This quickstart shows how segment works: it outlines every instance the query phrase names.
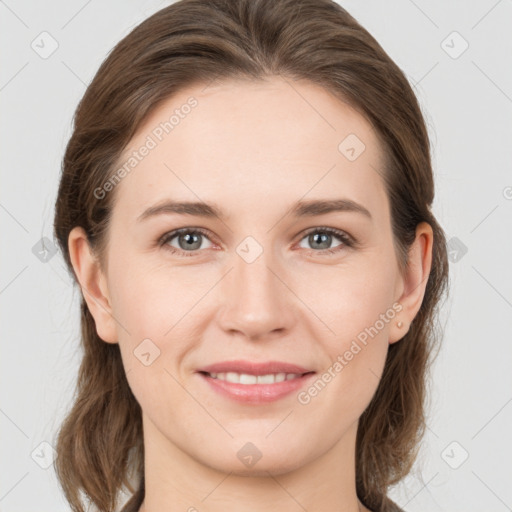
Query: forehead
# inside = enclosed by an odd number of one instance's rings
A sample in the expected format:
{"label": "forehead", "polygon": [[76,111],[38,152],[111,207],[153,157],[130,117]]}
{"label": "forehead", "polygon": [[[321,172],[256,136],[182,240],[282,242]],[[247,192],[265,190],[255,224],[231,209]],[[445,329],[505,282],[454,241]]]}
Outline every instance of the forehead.
{"label": "forehead", "polygon": [[226,205],[227,214],[231,205],[241,205],[255,212],[261,209],[262,202],[288,204],[302,199],[347,197],[375,208],[384,207],[386,201],[381,177],[383,158],[380,144],[370,124],[355,110],[316,84],[273,77],[264,82],[230,81],[208,86],[201,84],[183,89],[160,104],[143,123],[124,151],[116,167],[124,167],[127,175],[116,186],[116,209],[128,218],[136,218],[147,206],[167,198],[195,201],[204,200]]}

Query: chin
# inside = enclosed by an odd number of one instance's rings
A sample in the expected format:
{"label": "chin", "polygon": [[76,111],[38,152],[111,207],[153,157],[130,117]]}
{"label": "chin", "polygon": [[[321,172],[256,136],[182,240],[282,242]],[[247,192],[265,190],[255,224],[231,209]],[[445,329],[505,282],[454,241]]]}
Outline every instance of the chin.
{"label": "chin", "polygon": [[265,452],[263,451],[260,458],[254,462],[246,464],[243,460],[243,454],[237,455],[239,450],[235,453],[235,457],[227,460],[202,460],[203,464],[223,473],[229,473],[237,476],[268,477],[269,473],[275,476],[285,474],[293,471],[299,468],[307,462],[305,458],[295,457],[292,459],[284,450],[282,454],[272,451],[271,455],[265,457]]}

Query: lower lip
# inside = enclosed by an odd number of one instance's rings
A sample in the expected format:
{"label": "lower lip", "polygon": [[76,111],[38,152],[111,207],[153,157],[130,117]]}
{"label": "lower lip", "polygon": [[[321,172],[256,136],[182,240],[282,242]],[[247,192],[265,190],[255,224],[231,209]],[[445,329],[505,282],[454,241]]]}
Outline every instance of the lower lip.
{"label": "lower lip", "polygon": [[255,404],[266,403],[274,401],[284,397],[301,388],[309,382],[316,373],[310,373],[297,378],[271,384],[238,384],[214,378],[208,375],[199,373],[200,377],[204,379],[210,386],[215,391],[236,401]]}

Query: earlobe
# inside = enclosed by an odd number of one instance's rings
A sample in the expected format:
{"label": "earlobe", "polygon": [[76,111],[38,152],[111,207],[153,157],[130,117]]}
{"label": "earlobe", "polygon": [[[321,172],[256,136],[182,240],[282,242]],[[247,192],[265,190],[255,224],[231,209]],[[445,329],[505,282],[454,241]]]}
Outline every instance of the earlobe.
{"label": "earlobe", "polygon": [[395,322],[390,331],[389,344],[394,343],[400,340],[407,332],[412,322],[420,309],[425,293],[426,287],[430,273],[432,261],[433,237],[433,231],[430,225],[425,222],[421,222],[416,229],[416,238],[409,250],[407,267],[403,279],[403,291],[397,302],[401,305],[402,309],[398,314]]}
{"label": "earlobe", "polygon": [[100,268],[98,260],[91,251],[86,233],[81,227],[75,227],[70,233],[68,239],[68,246],[71,262],[81,288],[84,299],[94,319],[98,336],[104,341],[110,343],[118,343],[115,321],[113,315],[108,292],[108,288],[106,278]]}

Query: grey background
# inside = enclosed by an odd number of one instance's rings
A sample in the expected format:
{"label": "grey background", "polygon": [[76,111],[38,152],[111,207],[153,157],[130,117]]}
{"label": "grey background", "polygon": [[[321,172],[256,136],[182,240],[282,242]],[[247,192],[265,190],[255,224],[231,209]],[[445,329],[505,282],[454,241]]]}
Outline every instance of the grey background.
{"label": "grey background", "polygon": [[[415,469],[390,495],[409,512],[497,512],[512,510],[512,443],[510,434],[512,422],[512,276],[509,268],[512,258],[512,0],[448,1],[396,0],[392,2],[341,0],[341,4],[370,31],[406,74],[415,89],[429,125],[437,192],[434,211],[451,241],[451,295],[443,310],[444,342],[432,375],[428,428]],[[48,2],[0,0],[0,38],[3,49],[0,70],[1,131],[0,202],[1,243],[0,306],[1,315],[0,512],[68,511],[52,467],[52,440],[71,400],[78,366],[78,290],[73,286],[60,254],[51,255],[53,209],[63,152],[70,133],[73,112],[86,87],[110,49],[138,23],[170,2],[144,1],[55,0]],[[36,53],[51,49],[51,38],[39,35],[46,30],[59,46],[47,59]],[[41,248],[41,237],[47,237],[47,254]]]}

